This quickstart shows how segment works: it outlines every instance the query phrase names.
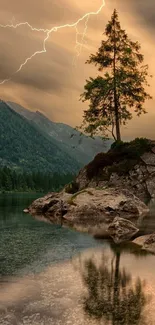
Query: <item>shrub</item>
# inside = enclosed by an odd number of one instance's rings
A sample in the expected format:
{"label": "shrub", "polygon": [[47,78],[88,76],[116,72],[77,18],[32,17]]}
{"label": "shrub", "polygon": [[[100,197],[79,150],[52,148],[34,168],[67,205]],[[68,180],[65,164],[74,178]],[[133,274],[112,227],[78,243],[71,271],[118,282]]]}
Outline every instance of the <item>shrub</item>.
{"label": "shrub", "polygon": [[88,179],[92,179],[93,177],[98,175],[99,173],[104,167],[109,166],[113,164],[113,161],[111,155],[107,153],[99,153],[94,159],[94,160],[87,165],[86,170]]}
{"label": "shrub", "polygon": [[112,149],[119,149],[120,147],[125,145],[126,144],[122,141],[116,141],[112,143],[111,148]]}
{"label": "shrub", "polygon": [[113,143],[110,150],[106,153],[100,153],[95,157],[93,161],[88,164],[86,168],[87,174],[88,179],[91,179],[100,175],[105,167],[110,167],[109,172],[113,170],[114,170],[120,175],[128,173],[134,166],[139,160],[140,156],[151,149],[151,143],[148,139],[142,138],[136,138],[136,139],[130,142],[123,142],[121,141]]}

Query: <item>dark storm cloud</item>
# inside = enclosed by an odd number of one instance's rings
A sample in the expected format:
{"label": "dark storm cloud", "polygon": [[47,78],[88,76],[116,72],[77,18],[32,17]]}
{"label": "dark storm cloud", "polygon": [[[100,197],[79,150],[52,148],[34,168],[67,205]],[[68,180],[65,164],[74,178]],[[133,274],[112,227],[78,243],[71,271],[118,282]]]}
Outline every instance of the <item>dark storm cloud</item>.
{"label": "dark storm cloud", "polygon": [[[91,76],[96,75],[96,71],[94,67],[84,64],[91,53],[95,53],[102,39],[105,26],[111,15],[114,8],[118,10],[122,28],[125,28],[132,38],[139,41],[142,45],[146,61],[150,66],[151,73],[155,75],[154,57],[155,45],[154,47],[155,7],[155,0],[150,0],[146,1],[142,0],[105,0],[106,6],[98,16],[91,16],[89,20],[86,41],[86,48],[84,47],[76,63],[75,67],[71,64],[76,53],[75,42],[76,36],[75,29],[63,29],[56,33],[51,34],[49,39],[46,45],[47,53],[38,55],[28,62],[18,74],[14,74],[21,64],[36,51],[43,49],[43,41],[45,34],[43,33],[32,32],[29,28],[25,26],[14,29],[6,29],[0,28],[0,79],[2,80],[12,75],[11,81],[0,86],[0,97],[4,99],[14,101],[33,110],[39,109],[52,119],[74,125],[80,124],[83,113],[83,109],[87,107],[88,103],[86,105],[79,102],[79,97],[82,91],[86,80]],[[77,21],[83,14],[89,11],[95,11],[100,7],[102,0],[32,0],[0,0],[0,24],[8,24],[13,17],[15,18],[14,22],[27,21],[34,26],[40,28],[50,28],[60,25]],[[141,123],[137,132],[137,120],[132,120],[132,127],[125,131],[128,136],[131,130],[134,130],[134,134],[140,136],[139,131],[144,128],[147,136],[147,129],[145,126],[146,117],[138,120]],[[155,104],[149,102],[149,114],[147,115],[150,127],[154,122],[155,117],[154,108]],[[85,25],[84,21],[78,27],[79,32],[83,32]],[[155,88],[155,81],[152,81],[151,90]]]}
{"label": "dark storm cloud", "polygon": [[[70,89],[71,88],[73,89],[78,87],[75,80],[74,86],[70,77],[70,67],[71,63],[69,58],[72,58],[70,51],[63,49],[59,46],[53,44],[48,48],[48,52],[49,53],[45,54],[46,58],[45,62],[42,64],[43,57],[37,57],[32,60],[35,60],[35,66],[31,62],[29,66],[24,66],[24,70],[14,76],[13,82],[15,83],[35,88],[43,91],[47,91],[53,93],[61,93],[66,91],[66,88]],[[63,53],[63,55],[60,54]]]}
{"label": "dark storm cloud", "polygon": [[46,91],[49,91],[52,92],[50,93],[63,91],[63,82],[62,85],[60,81],[56,79],[56,74],[54,74],[51,76],[50,76],[46,74],[45,76],[45,72],[41,71],[34,71],[34,70],[29,74],[25,74],[25,75],[20,77],[18,74],[14,79],[14,82],[15,84],[27,86],[31,88],[32,87],[35,89]]}
{"label": "dark storm cloud", "polygon": [[80,10],[75,9],[73,1],[69,2],[65,0],[46,0],[42,1],[36,0],[9,0],[1,0],[1,11],[8,13],[8,18],[10,15],[11,20],[13,16],[17,22],[24,21],[29,21],[33,25],[37,25],[37,27],[45,27],[48,23],[52,27],[55,23],[60,24],[63,22],[68,22],[69,19],[75,20],[80,14]]}
{"label": "dark storm cloud", "polygon": [[134,1],[132,0],[131,3],[134,9],[138,16],[141,16],[143,19],[143,23],[145,23],[147,27],[155,28],[155,1],[153,0],[147,0],[149,1],[143,0],[138,0]]}
{"label": "dark storm cloud", "polygon": [[128,12],[132,12],[133,14],[137,16],[137,19],[141,19],[141,22],[146,25],[147,28],[154,28],[155,26],[155,1],[153,0],[109,0],[108,2],[107,0],[107,5],[112,8],[117,8],[120,12],[124,13],[124,15],[128,13]]}

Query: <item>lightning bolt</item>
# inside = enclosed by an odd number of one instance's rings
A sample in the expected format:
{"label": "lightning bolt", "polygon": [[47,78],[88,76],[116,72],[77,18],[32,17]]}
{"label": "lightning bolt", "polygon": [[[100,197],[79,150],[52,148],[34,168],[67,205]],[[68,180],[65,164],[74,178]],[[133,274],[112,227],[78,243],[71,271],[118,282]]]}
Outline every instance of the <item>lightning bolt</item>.
{"label": "lightning bolt", "polygon": [[[71,24],[67,24],[54,27],[50,29],[37,28],[32,26],[32,25],[27,22],[28,21],[24,22],[14,24],[14,23],[4,25],[0,24],[1,29],[2,28],[11,28],[15,29],[22,26],[27,26],[33,31],[41,32],[45,33],[45,37],[43,41],[43,49],[35,52],[22,63],[21,64],[19,68],[8,78],[3,80],[0,84],[1,85],[8,81],[10,81],[14,75],[18,73],[31,59],[37,55],[42,54],[47,52],[46,46],[46,42],[47,42],[52,32],[56,32],[64,28],[75,28],[76,30],[76,46],[77,56],[79,56],[81,52],[84,45],[84,38],[85,38],[88,26],[88,21],[90,17],[90,16],[99,14],[105,5],[105,0],[102,0],[102,3],[99,9],[96,11],[89,12],[84,15],[75,22]],[[81,42],[78,41],[78,36],[79,34],[78,29],[78,25],[81,21],[85,20],[85,27],[82,36]]]}
{"label": "lightning bolt", "polygon": [[[86,19],[85,23],[85,27],[83,33],[79,33],[78,29],[78,25],[75,26],[76,34],[76,43],[75,48],[76,54],[73,60],[73,65],[76,65],[77,58],[79,57],[82,51],[82,49],[84,46],[84,45],[86,34],[88,27],[89,16],[87,16]],[[81,41],[80,43],[78,40],[78,36],[82,36]]]}
{"label": "lightning bolt", "polygon": [[84,39],[85,39],[88,27],[89,16],[87,16],[85,23],[85,27],[83,32],[81,41],[79,50],[78,55],[79,57],[82,51],[82,49],[84,45]]}
{"label": "lightning bolt", "polygon": [[15,17],[13,16],[11,20],[10,21],[12,25],[15,21]]}

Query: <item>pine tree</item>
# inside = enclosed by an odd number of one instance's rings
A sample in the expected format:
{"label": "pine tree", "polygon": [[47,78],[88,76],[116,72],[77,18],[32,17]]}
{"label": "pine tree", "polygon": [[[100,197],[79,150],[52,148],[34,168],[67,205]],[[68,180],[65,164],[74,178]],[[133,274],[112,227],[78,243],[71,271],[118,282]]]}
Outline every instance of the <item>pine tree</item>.
{"label": "pine tree", "polygon": [[126,33],[126,31],[122,29],[118,18],[118,14],[115,9],[114,12],[106,27],[105,32],[106,39],[102,41],[101,45],[96,54],[92,54],[86,63],[98,65],[98,71],[105,71],[104,75],[86,80],[85,91],[81,96],[82,102],[89,100],[90,104],[89,109],[84,111],[83,127],[86,132],[92,135],[101,131],[105,136],[109,127],[114,138],[114,139],[120,141],[121,137],[120,127],[123,123],[125,125],[128,120],[132,119],[132,108],[138,116],[142,113],[146,113],[144,106],[145,100],[153,98],[146,92],[145,88],[149,86],[147,81],[148,73],[148,65],[142,65],[145,57],[140,53],[141,47],[139,43],[131,41]]}

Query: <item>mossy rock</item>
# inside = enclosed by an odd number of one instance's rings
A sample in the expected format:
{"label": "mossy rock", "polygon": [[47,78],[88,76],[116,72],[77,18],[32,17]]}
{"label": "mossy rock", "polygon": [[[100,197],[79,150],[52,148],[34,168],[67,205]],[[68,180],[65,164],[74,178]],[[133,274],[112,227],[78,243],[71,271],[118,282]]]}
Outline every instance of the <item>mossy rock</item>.
{"label": "mossy rock", "polygon": [[65,188],[65,192],[69,194],[73,194],[78,192],[79,188],[79,186],[77,182],[76,181],[72,181],[72,182],[66,185]]}
{"label": "mossy rock", "polygon": [[76,203],[74,201],[75,198],[79,195],[83,193],[87,193],[92,196],[93,196],[93,194],[90,190],[86,189],[84,189],[78,192],[73,194],[72,197],[70,197],[67,203],[71,205],[77,206],[76,205]]}

